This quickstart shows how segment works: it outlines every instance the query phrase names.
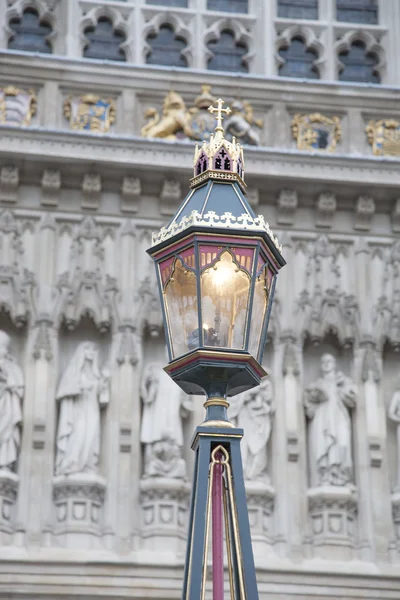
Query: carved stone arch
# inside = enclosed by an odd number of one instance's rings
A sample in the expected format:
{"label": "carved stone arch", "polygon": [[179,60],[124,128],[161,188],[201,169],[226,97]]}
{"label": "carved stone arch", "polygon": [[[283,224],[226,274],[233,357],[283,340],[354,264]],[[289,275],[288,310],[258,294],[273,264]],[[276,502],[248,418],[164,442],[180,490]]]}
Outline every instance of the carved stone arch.
{"label": "carved stone arch", "polygon": [[49,24],[51,28],[51,32],[45,38],[50,44],[53,50],[53,41],[57,34],[56,27],[56,19],[54,14],[44,0],[18,0],[7,9],[5,21],[5,31],[7,35],[7,43],[14,34],[14,31],[10,28],[9,24],[12,19],[21,19],[24,13],[27,9],[31,9],[37,12],[39,17],[39,22],[45,22]]}
{"label": "carved stone arch", "polygon": [[184,40],[186,44],[185,48],[181,50],[181,55],[186,59],[188,68],[191,64],[193,55],[192,34],[189,28],[180,16],[169,11],[163,11],[153,16],[145,25],[142,32],[143,42],[143,60],[146,61],[147,56],[151,53],[152,49],[151,45],[147,40],[150,35],[156,35],[159,33],[162,26],[170,26],[173,30],[176,38]]}
{"label": "carved stone arch", "polygon": [[379,74],[381,81],[383,78],[384,72],[386,65],[385,53],[383,48],[376,38],[368,31],[359,29],[347,32],[335,44],[335,60],[337,72],[337,76],[343,70],[345,66],[339,58],[340,53],[351,50],[351,47],[354,42],[360,41],[365,44],[365,53],[375,55],[379,60],[373,69]]}
{"label": "carved stone arch", "polygon": [[253,48],[253,38],[251,34],[237,18],[224,17],[214,22],[204,33],[204,43],[207,63],[213,56],[213,52],[208,47],[208,43],[211,42],[217,41],[221,38],[221,34],[225,31],[229,31],[233,33],[235,42],[243,44],[247,47],[247,52],[243,55],[242,59],[250,71],[252,61],[255,55]]}
{"label": "carved stone arch", "polygon": [[326,62],[324,46],[318,38],[314,30],[311,28],[301,24],[296,24],[287,28],[279,34],[275,42],[276,51],[275,56],[278,70],[286,61],[279,55],[279,51],[289,47],[293,39],[300,39],[304,42],[306,50],[313,50],[317,55],[317,59],[313,62],[313,66],[317,69],[320,79],[323,75],[323,66]]}
{"label": "carved stone arch", "polygon": [[120,44],[120,48],[124,52],[126,60],[128,62],[133,60],[133,56],[130,41],[130,31],[127,23],[119,11],[111,6],[103,5],[94,8],[84,15],[80,23],[80,42],[82,55],[89,42],[89,41],[85,34],[85,30],[90,27],[95,28],[101,18],[108,18],[112,23],[113,31],[121,31],[125,36],[125,41]]}

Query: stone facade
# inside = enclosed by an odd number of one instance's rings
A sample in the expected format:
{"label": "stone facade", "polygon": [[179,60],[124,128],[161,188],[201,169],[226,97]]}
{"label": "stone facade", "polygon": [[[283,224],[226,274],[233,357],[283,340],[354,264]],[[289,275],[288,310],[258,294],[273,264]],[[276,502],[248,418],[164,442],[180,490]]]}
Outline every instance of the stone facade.
{"label": "stone facade", "polygon": [[[168,8],[133,1],[61,0],[15,1],[0,9],[0,329],[9,336],[8,360],[24,374],[20,392],[21,420],[7,421],[18,456],[2,449],[2,420],[10,401],[0,385],[0,458],[12,456],[0,471],[0,597],[30,600],[36,598],[180,598],[193,457],[189,441],[195,426],[203,420],[202,398],[178,398],[174,405],[181,444],[159,425],[157,435],[143,443],[142,416],[154,400],[145,374],[150,365],[165,363],[165,342],[153,267],[145,251],[151,243],[151,233],[166,224],[186,192],[192,174],[194,143],[189,136],[176,140],[141,137],[149,106],[162,113],[164,98],[172,89],[192,108],[204,82],[229,103],[240,96],[253,107],[260,144],[245,146],[247,194],[256,213],[263,215],[278,236],[287,264],[278,279],[264,362],[273,388],[273,408],[262,465],[268,473],[246,483],[261,599],[392,598],[399,597],[400,535],[400,353],[400,159],[382,132],[383,126],[394,132],[400,119],[399,8],[397,0],[380,1],[380,24],[359,26],[334,22],[332,1],[320,0],[320,22],[278,18],[273,3],[251,0],[247,16],[206,11],[206,1],[192,0],[188,9]],[[342,51],[356,30],[380,59],[381,85],[337,84],[336,51]],[[53,55],[7,50],[9,22],[30,4],[53,26]],[[126,63],[82,59],[83,29],[105,14],[126,34]],[[227,24],[249,48],[247,75],[205,71],[207,56],[203,40],[216,39]],[[146,35],[168,22],[189,42],[188,69],[146,66]],[[279,49],[300,31],[321,56],[319,81],[278,78]],[[337,458],[313,450],[311,423],[318,427],[325,399],[342,412],[348,433]],[[61,380],[81,342],[91,342],[99,356],[70,367],[82,379],[78,391],[62,390]],[[92,389],[88,426],[82,416],[66,415],[67,433],[60,426],[62,414],[77,396],[85,409]],[[321,356],[336,358],[331,379],[320,372]],[[69,459],[67,472],[55,472],[60,451]],[[0,376],[12,377],[12,368],[0,357]],[[329,143],[325,150],[317,144],[321,130]],[[72,434],[80,443],[67,445]],[[71,448],[82,448],[75,458]]]}

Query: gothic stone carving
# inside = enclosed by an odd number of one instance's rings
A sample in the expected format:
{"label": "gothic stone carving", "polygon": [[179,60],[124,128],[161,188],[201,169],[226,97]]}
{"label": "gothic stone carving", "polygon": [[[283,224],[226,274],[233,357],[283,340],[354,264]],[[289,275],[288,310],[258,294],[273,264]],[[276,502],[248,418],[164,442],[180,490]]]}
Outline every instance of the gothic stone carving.
{"label": "gothic stone carving", "polygon": [[42,184],[42,191],[41,204],[45,206],[57,206],[58,204],[61,186],[61,175],[59,170],[51,169],[46,169],[43,173],[41,184]]}
{"label": "gothic stone carving", "polygon": [[337,202],[335,197],[333,193],[323,193],[319,195],[317,203],[316,218],[316,227],[332,228],[333,219],[337,206]]}
{"label": "gothic stone carving", "polygon": [[13,203],[17,202],[18,191],[19,181],[19,175],[18,168],[10,165],[1,168],[0,173],[0,200],[3,202],[8,202]]}
{"label": "gothic stone carving", "polygon": [[396,534],[397,540],[400,540],[400,491],[396,491],[394,494],[393,493],[391,498],[392,506],[392,516]]}
{"label": "gothic stone carving", "polygon": [[82,200],[81,207],[89,209],[94,210],[98,209],[100,201],[102,187],[102,183],[101,176],[96,173],[88,173],[84,175],[82,183]]}
{"label": "gothic stone carving", "polygon": [[370,120],[365,130],[366,132],[368,141],[372,148],[373,154],[379,156],[383,155],[390,156],[396,156],[400,155],[400,122],[394,119],[385,119],[381,120]]}
{"label": "gothic stone carving", "polygon": [[141,192],[141,180],[138,178],[128,177],[124,177],[123,179],[121,191],[121,212],[137,212],[139,208],[139,203]]}
{"label": "gothic stone carving", "polygon": [[268,541],[270,544],[273,540],[272,519],[274,510],[275,498],[275,491],[271,486],[260,482],[255,482],[247,481],[246,485],[248,512],[253,544],[259,541]]}
{"label": "gothic stone carving", "polygon": [[116,292],[116,281],[104,272],[103,250],[102,243],[102,232],[93,219],[87,216],[80,224],[75,237],[70,260],[71,266],[70,270],[59,277],[58,286],[61,296],[59,311],[69,329],[74,329],[83,315],[88,315],[93,318],[100,331],[106,331],[110,328],[113,302]]}
{"label": "gothic stone carving", "polygon": [[185,465],[182,456],[183,438],[182,417],[187,415],[187,411],[191,409],[191,405],[179,388],[163,370],[160,365],[150,364],[145,369],[141,391],[141,397],[143,404],[143,411],[140,440],[145,446],[144,477],[184,478],[185,474]]}
{"label": "gothic stone carving", "polygon": [[[329,487],[311,488],[307,492],[314,545],[318,546],[323,545],[343,547],[346,546],[354,546],[355,536],[355,524],[357,509],[357,499],[354,491],[347,488]],[[339,550],[338,559],[341,556]]]}
{"label": "gothic stone carving", "polygon": [[246,480],[260,480],[268,483],[269,478],[267,471],[267,445],[271,434],[272,422],[272,418],[274,414],[272,381],[266,376],[262,381],[261,385],[247,392],[231,398],[231,405],[229,413],[232,418],[236,418],[237,426],[244,429],[245,435],[241,442],[241,448],[243,463],[244,476]]}
{"label": "gothic stone carving", "polygon": [[32,307],[32,292],[34,285],[34,275],[23,267],[23,256],[24,254],[20,228],[13,215],[9,210],[5,210],[0,215],[0,307],[7,312],[15,325],[19,327],[25,324],[28,318],[28,314]]}
{"label": "gothic stone carving", "polygon": [[141,530],[144,548],[149,550],[174,552],[182,550],[187,533],[187,516],[190,493],[190,484],[178,479],[143,479],[140,484],[141,495],[140,499],[141,509]]}
{"label": "gothic stone carving", "polygon": [[341,372],[337,371],[335,358],[329,354],[324,354],[321,359],[321,365],[322,377],[313,383],[306,389],[304,399],[306,414],[310,421],[308,434],[309,442],[308,446],[311,486],[352,486],[353,478],[352,437],[351,417],[348,409],[355,407],[357,390],[354,383]]}
{"label": "gothic stone carving", "polygon": [[19,482],[18,476],[14,473],[0,468],[0,532],[8,534],[12,534],[14,530],[15,520],[15,505],[17,497]]}
{"label": "gothic stone carving", "polygon": [[93,540],[101,535],[103,527],[103,518],[102,511],[104,503],[106,484],[104,479],[92,473],[82,473],[68,476],[61,476],[53,478],[54,525],[54,534],[59,537],[61,544],[65,546],[74,546],[82,548],[93,546]]}
{"label": "gothic stone carving", "polygon": [[340,118],[336,116],[328,117],[319,113],[314,113],[305,115],[297,114],[293,116],[291,127],[293,136],[297,143],[298,150],[306,150],[310,151],[315,150],[334,152],[341,137],[341,129]]}
{"label": "gothic stone carving", "polygon": [[97,473],[100,451],[100,407],[106,406],[109,401],[109,373],[105,370],[100,371],[98,360],[98,349],[96,345],[90,342],[83,342],[77,348],[64,373],[59,384],[56,395],[56,400],[60,402],[58,430],[56,444],[56,454],[55,475],[67,475],[77,473]]}
{"label": "gothic stone carving", "polygon": [[0,470],[13,471],[16,469],[17,462],[20,449],[20,429],[22,421],[21,405],[24,392],[24,381],[22,372],[9,352],[10,338],[5,332],[0,330]]}
{"label": "gothic stone carving", "polygon": [[104,133],[109,131],[116,118],[116,108],[114,99],[105,99],[93,94],[87,94],[80,96],[69,96],[64,103],[64,115],[69,121],[70,128],[77,130],[87,130],[98,133]]}
{"label": "gothic stone carving", "polygon": [[160,211],[162,215],[173,215],[181,199],[181,187],[179,181],[168,180],[164,180],[160,196],[161,205],[161,209]]}
{"label": "gothic stone carving", "polygon": [[297,192],[294,190],[282,190],[279,195],[277,205],[277,223],[281,225],[293,225],[295,216],[296,209],[298,205],[298,201]]}
{"label": "gothic stone carving", "polygon": [[400,198],[397,198],[394,204],[392,212],[392,229],[394,233],[400,233]]}
{"label": "gothic stone carving", "polygon": [[20,89],[13,86],[7,86],[0,89],[0,123],[17,126],[30,126],[32,118],[36,112],[36,95],[35,91],[31,89],[29,90]]}
{"label": "gothic stone carving", "polygon": [[389,418],[396,423],[397,427],[397,477],[396,490],[400,492],[400,383],[398,387],[393,394],[389,408],[388,413]]}
{"label": "gothic stone carving", "polygon": [[359,230],[366,231],[370,230],[373,216],[375,212],[375,202],[373,198],[369,196],[359,196],[357,200],[355,214],[355,218],[354,229]]}

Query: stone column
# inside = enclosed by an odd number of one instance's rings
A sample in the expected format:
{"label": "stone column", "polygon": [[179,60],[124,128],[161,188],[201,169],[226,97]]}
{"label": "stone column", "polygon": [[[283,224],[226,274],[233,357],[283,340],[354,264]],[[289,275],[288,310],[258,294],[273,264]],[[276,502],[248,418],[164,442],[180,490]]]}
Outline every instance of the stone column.
{"label": "stone column", "polygon": [[51,482],[54,465],[54,436],[56,420],[55,399],[55,391],[57,380],[57,366],[58,362],[56,336],[53,324],[55,263],[56,251],[56,225],[53,217],[45,213],[39,226],[36,267],[37,285],[33,311],[33,323],[28,333],[25,375],[25,384],[23,442],[20,471],[23,488],[19,504],[19,521],[26,523],[29,543],[35,546],[42,544],[43,527],[51,522]]}

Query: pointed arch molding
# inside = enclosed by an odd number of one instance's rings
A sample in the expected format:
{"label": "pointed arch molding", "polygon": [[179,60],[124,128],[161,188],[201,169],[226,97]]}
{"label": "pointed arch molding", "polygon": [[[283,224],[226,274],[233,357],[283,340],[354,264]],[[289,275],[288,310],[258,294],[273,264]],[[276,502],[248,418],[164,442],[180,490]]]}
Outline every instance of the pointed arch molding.
{"label": "pointed arch molding", "polygon": [[385,53],[383,48],[378,40],[369,32],[365,30],[352,30],[343,35],[335,44],[334,48],[335,50],[335,63],[337,75],[344,69],[345,65],[340,61],[339,56],[340,53],[346,51],[350,51],[351,47],[354,42],[361,41],[365,43],[366,49],[366,54],[374,54],[378,59],[378,63],[374,68],[379,74],[382,81],[386,65]]}
{"label": "pointed arch molding", "polygon": [[232,31],[236,43],[243,43],[247,46],[247,51],[245,55],[243,55],[242,59],[248,67],[250,72],[252,59],[253,61],[255,54],[253,47],[253,37],[250,31],[236,18],[225,17],[214,22],[204,33],[204,43],[206,58],[206,62],[214,56],[213,52],[208,48],[207,43],[217,41],[221,38],[222,31]]}
{"label": "pointed arch molding", "polygon": [[143,48],[143,56],[144,62],[152,50],[152,48],[147,39],[149,35],[157,35],[159,32],[161,27],[167,25],[171,26],[174,32],[175,38],[181,38],[186,42],[186,46],[180,53],[186,58],[189,68],[192,64],[193,51],[192,40],[193,37],[189,26],[180,16],[169,11],[164,11],[154,15],[145,25],[142,32]]}
{"label": "pointed arch molding", "polygon": [[130,32],[130,29],[127,22],[119,11],[111,6],[107,5],[103,5],[94,8],[85,14],[80,23],[80,38],[81,52],[82,54],[89,41],[84,32],[87,28],[91,27],[95,28],[100,18],[108,18],[112,23],[113,31],[117,30],[123,32],[125,36],[125,41],[119,45],[124,52],[126,57],[126,61],[131,62],[133,61],[133,56]]}
{"label": "pointed arch molding", "polygon": [[57,34],[56,25],[56,19],[54,13],[48,4],[43,0],[18,0],[7,9],[5,23],[5,29],[8,41],[13,34],[14,36],[14,31],[10,28],[9,24],[12,19],[21,19],[23,14],[26,9],[32,9],[38,12],[39,18],[39,22],[47,22],[51,27],[52,31],[46,36],[46,40],[50,42],[51,46],[53,46],[53,41]]}
{"label": "pointed arch molding", "polygon": [[325,54],[325,49],[323,45],[312,28],[302,25],[296,24],[285,29],[277,38],[275,42],[276,51],[275,56],[277,67],[277,69],[285,63],[285,61],[279,54],[279,50],[288,48],[294,38],[300,38],[304,43],[307,50],[312,50],[317,53],[318,57],[313,63],[317,70],[321,78],[323,78],[323,69],[326,61]]}

